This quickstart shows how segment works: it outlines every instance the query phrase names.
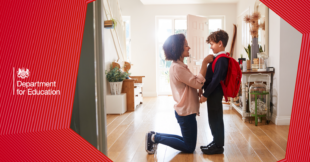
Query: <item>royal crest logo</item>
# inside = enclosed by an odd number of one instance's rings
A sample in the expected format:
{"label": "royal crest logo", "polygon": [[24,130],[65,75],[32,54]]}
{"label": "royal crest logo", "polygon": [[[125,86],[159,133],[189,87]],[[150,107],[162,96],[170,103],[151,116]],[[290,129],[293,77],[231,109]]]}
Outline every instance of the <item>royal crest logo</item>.
{"label": "royal crest logo", "polygon": [[30,74],[29,69],[24,70],[26,69],[24,68],[20,69],[19,67],[19,70],[17,72],[17,77],[20,78],[24,79],[29,77]]}

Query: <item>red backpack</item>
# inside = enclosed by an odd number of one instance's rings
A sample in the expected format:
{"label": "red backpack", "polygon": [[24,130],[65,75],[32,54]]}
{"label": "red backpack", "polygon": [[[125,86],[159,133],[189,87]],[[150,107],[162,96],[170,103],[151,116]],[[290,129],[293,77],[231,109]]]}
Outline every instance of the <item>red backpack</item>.
{"label": "red backpack", "polygon": [[228,67],[227,74],[225,80],[220,82],[220,83],[222,87],[226,102],[228,101],[228,97],[236,97],[238,93],[240,87],[242,74],[239,64],[234,58],[230,57],[229,58],[229,53],[225,53],[227,54],[221,54],[216,57],[212,65],[212,71],[214,72],[215,65],[218,59],[222,57],[224,57],[228,58]]}

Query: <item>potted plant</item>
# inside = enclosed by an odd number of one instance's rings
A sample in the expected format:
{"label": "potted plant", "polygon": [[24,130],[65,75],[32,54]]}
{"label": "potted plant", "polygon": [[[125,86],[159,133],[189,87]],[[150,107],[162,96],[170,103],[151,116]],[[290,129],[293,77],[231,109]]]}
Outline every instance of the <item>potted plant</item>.
{"label": "potted plant", "polygon": [[250,70],[251,68],[251,45],[250,44],[246,47],[244,47],[245,50],[248,56],[248,60],[246,61],[247,63],[247,70]]}
{"label": "potted plant", "polygon": [[110,70],[108,73],[106,70],[106,75],[108,82],[109,80],[111,93],[113,95],[119,95],[121,93],[123,80],[125,80],[130,74],[126,72],[122,72],[117,66],[113,68],[111,64]]}

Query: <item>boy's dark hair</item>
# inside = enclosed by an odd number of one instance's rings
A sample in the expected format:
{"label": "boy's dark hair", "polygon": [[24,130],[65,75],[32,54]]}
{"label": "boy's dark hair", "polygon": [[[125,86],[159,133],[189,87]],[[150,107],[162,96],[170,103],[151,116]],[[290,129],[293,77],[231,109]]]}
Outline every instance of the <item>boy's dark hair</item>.
{"label": "boy's dark hair", "polygon": [[219,43],[217,42],[222,41],[224,47],[226,47],[229,37],[226,31],[222,30],[217,30],[219,31],[212,32],[208,37],[206,41],[208,42],[206,43],[210,43],[212,41],[216,43]]}
{"label": "boy's dark hair", "polygon": [[164,53],[167,61],[168,60],[172,60],[177,61],[181,56],[184,50],[185,37],[184,34],[174,34],[176,35],[172,35],[164,42],[163,47]]}

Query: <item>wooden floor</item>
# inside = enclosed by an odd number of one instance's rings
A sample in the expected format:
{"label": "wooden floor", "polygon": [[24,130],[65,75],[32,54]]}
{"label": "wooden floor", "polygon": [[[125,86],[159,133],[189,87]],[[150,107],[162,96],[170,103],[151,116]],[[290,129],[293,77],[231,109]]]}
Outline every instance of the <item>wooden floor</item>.
{"label": "wooden floor", "polygon": [[266,125],[260,122],[258,127],[248,122],[242,122],[240,115],[235,110],[229,109],[229,105],[224,105],[225,142],[224,150],[224,154],[218,155],[204,155],[200,149],[200,145],[205,145],[211,142],[213,138],[210,131],[208,121],[206,104],[201,104],[200,113],[202,114],[196,118],[198,123],[198,137],[196,149],[193,154],[186,154],[164,145],[159,144],[157,154],[153,155],[148,155],[145,151],[145,133],[151,130],[158,132],[182,135],[179,126],[175,118],[173,106],[174,102],[172,96],[162,96],[155,98],[144,98],[144,103],[133,112],[126,113],[122,115],[107,115],[108,149],[108,157],[114,161],[119,162],[131,162],[162,161],[189,162],[193,161],[240,162],[254,162],[258,161],[269,162],[274,162],[283,159],[285,155],[289,126],[277,126],[273,124]]}

